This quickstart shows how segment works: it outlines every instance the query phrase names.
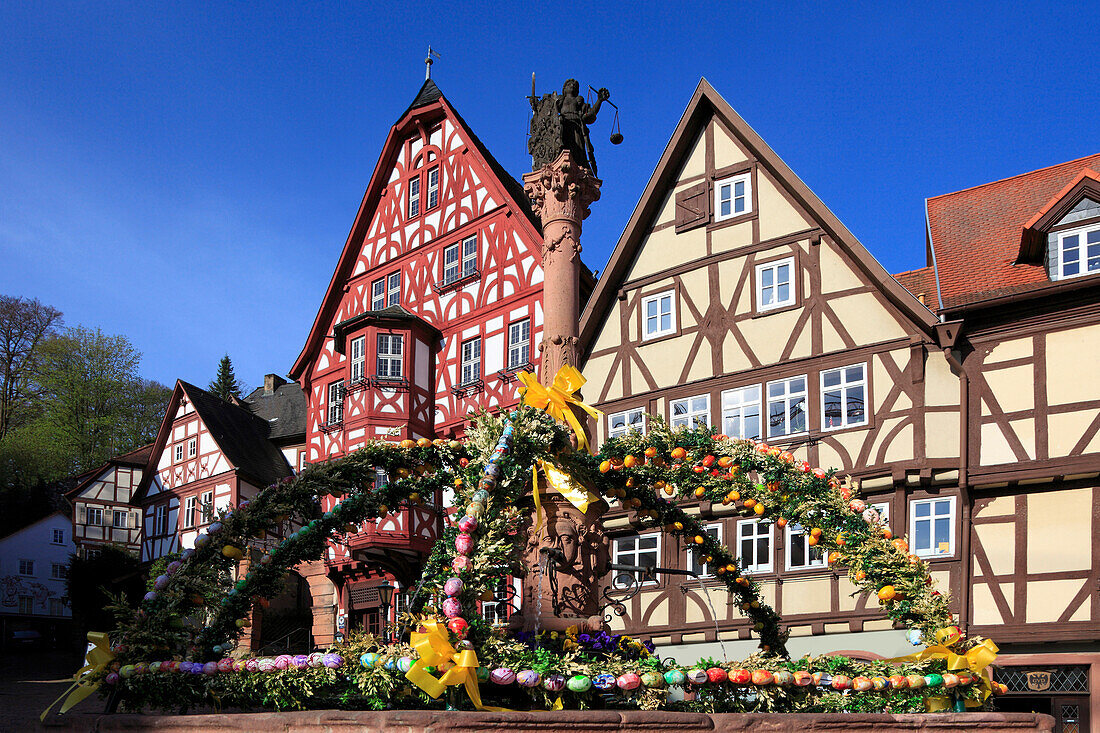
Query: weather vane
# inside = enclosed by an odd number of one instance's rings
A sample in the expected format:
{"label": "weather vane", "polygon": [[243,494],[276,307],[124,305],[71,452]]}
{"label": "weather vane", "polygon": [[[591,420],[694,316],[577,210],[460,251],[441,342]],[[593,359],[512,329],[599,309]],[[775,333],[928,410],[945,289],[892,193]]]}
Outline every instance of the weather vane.
{"label": "weather vane", "polygon": [[427,52],[427,56],[425,60],[426,70],[426,75],[425,77],[426,81],[431,79],[431,67],[434,62],[432,58],[441,59],[440,54],[432,49],[429,44]]}

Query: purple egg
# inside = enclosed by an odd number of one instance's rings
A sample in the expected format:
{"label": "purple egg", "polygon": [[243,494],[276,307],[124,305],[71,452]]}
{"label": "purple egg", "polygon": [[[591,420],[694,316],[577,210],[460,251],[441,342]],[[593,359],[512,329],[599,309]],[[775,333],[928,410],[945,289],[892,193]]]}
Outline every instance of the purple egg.
{"label": "purple egg", "polygon": [[219,670],[218,663],[212,661],[206,663],[203,667],[203,673],[207,675],[212,675],[216,674]]}
{"label": "purple egg", "polygon": [[303,669],[307,668],[308,664],[308,655],[295,655],[292,659],[293,666],[299,669]]}
{"label": "purple egg", "polygon": [[168,585],[169,581],[168,575],[161,575],[156,577],[154,581],[154,586],[155,590],[162,590]]}
{"label": "purple egg", "polygon": [[115,685],[119,683],[120,679],[119,674],[115,672],[111,672],[106,676],[105,680],[106,684],[111,685]]}
{"label": "purple egg", "polygon": [[538,672],[533,670],[521,670],[516,676],[516,680],[519,685],[530,688],[536,687],[539,683],[541,678]]}
{"label": "purple egg", "polygon": [[452,577],[445,582],[444,587],[444,591],[447,596],[458,596],[462,591],[464,586],[462,580],[456,577]]}
{"label": "purple egg", "polygon": [[507,685],[512,683],[515,681],[516,677],[515,673],[510,668],[495,668],[490,674],[490,680],[494,683],[500,685]]}
{"label": "purple egg", "polygon": [[169,563],[166,568],[167,575],[172,575],[176,573],[182,565],[181,561],[176,560]]}
{"label": "purple egg", "polygon": [[543,682],[543,685],[545,689],[551,692],[558,692],[564,689],[566,683],[566,679],[563,675],[557,674],[552,674],[547,676]]}
{"label": "purple egg", "polygon": [[144,596],[144,602],[151,602],[155,600],[159,595],[154,591],[148,591]]}
{"label": "purple egg", "polygon": [[461,604],[457,599],[452,597],[453,598],[446,598],[441,605],[441,610],[447,618],[454,618],[460,616],[462,612]]}
{"label": "purple egg", "polygon": [[205,666],[202,662],[197,662],[192,664],[191,671],[192,674],[199,675],[205,674]]}
{"label": "purple egg", "polygon": [[179,663],[179,668],[178,668],[180,672],[189,673],[191,672],[192,662],[188,661],[184,661]]}
{"label": "purple egg", "polygon": [[343,665],[344,661],[340,655],[335,653],[326,653],[323,658],[323,663],[326,668],[335,669]]}

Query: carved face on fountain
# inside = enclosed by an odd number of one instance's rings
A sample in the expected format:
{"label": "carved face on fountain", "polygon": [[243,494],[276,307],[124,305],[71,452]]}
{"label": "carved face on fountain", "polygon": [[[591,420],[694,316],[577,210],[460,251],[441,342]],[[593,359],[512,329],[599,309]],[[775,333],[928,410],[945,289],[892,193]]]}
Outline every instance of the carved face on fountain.
{"label": "carved face on fountain", "polygon": [[580,548],[580,539],[577,526],[569,518],[561,517],[555,521],[552,535],[555,548],[563,553],[565,566],[562,570],[576,568],[578,555]]}

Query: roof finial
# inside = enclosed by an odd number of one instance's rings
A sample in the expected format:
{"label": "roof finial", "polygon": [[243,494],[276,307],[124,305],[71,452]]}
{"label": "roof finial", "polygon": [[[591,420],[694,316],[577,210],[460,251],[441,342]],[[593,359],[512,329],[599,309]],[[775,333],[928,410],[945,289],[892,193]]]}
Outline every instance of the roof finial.
{"label": "roof finial", "polygon": [[426,75],[425,77],[426,81],[431,79],[431,67],[434,62],[432,57],[441,58],[440,54],[434,51],[429,44],[427,54],[425,61],[426,69]]}

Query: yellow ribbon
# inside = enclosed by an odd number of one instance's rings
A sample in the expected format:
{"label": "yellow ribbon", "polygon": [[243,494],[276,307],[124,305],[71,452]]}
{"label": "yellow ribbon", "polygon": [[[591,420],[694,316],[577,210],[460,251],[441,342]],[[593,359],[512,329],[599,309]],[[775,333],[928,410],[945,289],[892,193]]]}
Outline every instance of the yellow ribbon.
{"label": "yellow ribbon", "polygon": [[85,665],[74,674],[74,683],[44,710],[40,717],[40,722],[44,720],[54,706],[64,698],[64,702],[59,709],[59,714],[63,714],[93,693],[100,686],[100,681],[89,679],[97,676],[116,655],[111,651],[108,635],[102,632],[88,632],[87,638],[94,646],[86,652]]}
{"label": "yellow ribbon", "polygon": [[[437,620],[422,620],[421,625],[426,631],[411,633],[411,643],[420,657],[406,674],[406,678],[434,699],[439,697],[448,686],[463,684],[476,709],[482,711],[504,712],[509,709],[482,705],[476,673],[479,663],[475,652],[471,649],[456,651],[450,643],[446,626]],[[453,661],[454,666],[437,679],[425,667],[438,666],[448,661]]]}
{"label": "yellow ribbon", "polygon": [[597,420],[603,413],[579,400],[575,395],[587,381],[574,366],[562,365],[549,388],[540,384],[534,374],[527,372],[521,372],[516,376],[526,386],[522,398],[523,404],[544,410],[557,420],[566,422],[574,431],[577,436],[579,450],[591,449],[584,429],[569,405],[577,405]]}
{"label": "yellow ribbon", "polygon": [[541,508],[540,493],[538,487],[538,469],[542,469],[548,488],[558,492],[581,512],[586,513],[588,508],[591,503],[598,501],[598,497],[567,473],[561,470],[556,466],[542,459],[537,459],[532,467],[532,481],[536,519],[535,531],[537,535],[543,525],[543,515]]}
{"label": "yellow ribbon", "polygon": [[[965,704],[969,707],[980,707],[992,692],[991,680],[986,670],[993,663],[999,649],[991,639],[985,639],[961,656],[945,646],[936,645],[927,647],[922,652],[886,660],[895,663],[917,662],[937,658],[947,659],[947,672],[954,672],[967,669],[972,672],[978,682],[981,693],[981,701],[968,699]],[[925,704],[929,712],[935,712],[946,709],[951,706],[951,699],[946,696],[928,697]]]}

